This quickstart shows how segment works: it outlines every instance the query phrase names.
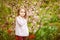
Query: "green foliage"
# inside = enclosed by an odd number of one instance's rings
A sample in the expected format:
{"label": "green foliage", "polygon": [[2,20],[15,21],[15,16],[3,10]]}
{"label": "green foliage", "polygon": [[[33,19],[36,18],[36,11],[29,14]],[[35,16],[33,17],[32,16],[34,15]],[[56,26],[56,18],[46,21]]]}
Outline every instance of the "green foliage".
{"label": "green foliage", "polygon": [[55,15],[53,15],[50,21],[52,23],[53,22],[57,22],[58,21],[58,17]]}
{"label": "green foliage", "polygon": [[8,29],[6,28],[0,28],[0,40],[16,40],[14,39],[15,37],[16,36],[12,35],[14,33],[9,33]]}
{"label": "green foliage", "polygon": [[36,38],[33,40],[55,40],[55,39],[57,35],[57,27],[55,26],[44,26],[42,27],[37,31],[35,35],[36,35]]}
{"label": "green foliage", "polygon": [[[7,33],[7,29],[10,28],[12,28],[14,31],[13,26],[15,26],[15,22],[14,24],[15,20],[15,15],[17,14],[17,10],[20,6],[24,6],[29,10],[27,10],[28,12],[31,8],[31,12],[32,16],[29,17],[28,22],[28,27],[32,30],[28,30],[33,32],[34,33],[35,33],[34,30],[37,30],[36,35],[36,40],[41,40],[39,39],[44,40],[54,40],[55,36],[55,33],[57,33],[57,28],[53,26],[57,26],[58,27],[58,31],[60,34],[60,0],[31,0],[33,1],[29,0],[0,0],[0,27],[1,25],[0,30],[0,40],[13,40],[14,36],[12,38],[12,35],[8,35]],[[52,25],[52,27],[50,26],[44,26],[47,25]],[[38,29],[40,25],[41,28],[39,30]],[[1,27],[4,27],[4,30],[2,30],[3,28]],[[56,34],[59,36],[60,36],[60,35]],[[12,33],[14,34],[13,31]],[[33,10],[33,14],[32,12]],[[5,29],[6,27],[6,31]],[[29,13],[30,15],[30,12]],[[40,17],[37,17],[38,16]],[[41,27],[41,26],[42,26],[43,27]],[[53,36],[53,34],[54,34],[54,35]],[[40,36],[39,37],[39,35],[40,35]],[[54,38],[53,39],[53,37],[54,37]]]}

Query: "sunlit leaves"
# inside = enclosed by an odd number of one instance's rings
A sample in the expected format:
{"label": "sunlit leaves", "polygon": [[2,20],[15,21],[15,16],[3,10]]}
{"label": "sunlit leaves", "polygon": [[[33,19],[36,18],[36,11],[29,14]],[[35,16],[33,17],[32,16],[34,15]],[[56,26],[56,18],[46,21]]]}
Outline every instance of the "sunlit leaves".
{"label": "sunlit leaves", "polygon": [[[8,31],[9,28],[12,28],[14,31],[13,26],[15,26],[15,16],[17,15],[17,11],[21,6],[25,6],[27,10],[29,18],[28,17],[28,22],[29,32],[33,31],[31,32],[35,33],[38,29],[39,28],[43,26],[48,25],[55,26],[53,25],[60,26],[60,22],[59,24],[60,20],[60,1],[58,0],[59,1],[55,0],[0,0],[0,24],[3,30],[5,30],[5,27]],[[46,35],[47,35],[46,38],[48,35],[46,34],[45,34],[44,30],[46,29],[42,30],[41,31],[41,36]],[[38,40],[41,40],[39,39],[41,38],[37,37]],[[40,30],[39,33],[37,34],[39,37]],[[51,27],[48,28],[51,29]],[[50,37],[51,35],[52,34],[49,35]],[[47,40],[45,38],[43,39]],[[46,30],[48,29],[47,27]],[[4,32],[3,34],[5,35]],[[59,28],[60,28],[60,27],[59,26]],[[13,35],[14,35],[14,34],[13,33]],[[4,35],[4,37],[5,37],[5,36]],[[1,40],[2,40],[2,39],[1,38]]]}
{"label": "sunlit leaves", "polygon": [[[35,40],[40,40],[38,39],[45,40],[49,40],[47,39],[52,40],[54,40],[57,35],[57,27],[55,26],[44,26],[42,27],[37,31]],[[54,38],[53,39],[53,37],[54,37]]]}

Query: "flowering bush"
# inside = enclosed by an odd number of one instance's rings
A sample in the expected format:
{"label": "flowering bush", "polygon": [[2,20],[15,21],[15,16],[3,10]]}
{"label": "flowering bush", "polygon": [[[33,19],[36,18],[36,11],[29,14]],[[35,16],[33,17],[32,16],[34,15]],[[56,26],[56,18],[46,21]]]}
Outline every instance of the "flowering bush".
{"label": "flowering bush", "polygon": [[[34,39],[35,40],[36,39],[37,40],[38,39],[39,40],[39,38],[41,38],[42,37],[42,39],[41,40],[43,40],[46,39],[46,37],[48,38],[49,37],[53,36],[51,34],[54,33],[52,32],[49,36],[48,35],[49,32],[52,31],[55,28],[53,27],[53,29],[50,27],[45,28],[43,26],[45,26],[45,25],[57,26],[59,28],[58,31],[60,33],[60,1],[59,0],[57,1],[57,0],[33,0],[31,1],[31,0],[0,0],[0,40],[15,40],[14,26],[15,27],[15,18],[17,16],[17,11],[21,6],[25,6],[27,10],[28,16],[29,18],[28,18],[28,27],[29,27],[29,32],[31,32],[34,33],[34,34],[30,34],[29,39],[33,40]],[[59,39],[60,35],[58,34],[58,36],[57,39]],[[43,27],[43,28],[39,29],[39,27]],[[12,28],[12,29],[9,29],[9,28]],[[36,35],[35,35],[35,32],[36,32]],[[37,33],[36,31],[38,31]],[[42,36],[44,36],[43,38]],[[51,31],[50,28],[51,28]],[[46,29],[44,30],[44,29]],[[48,31],[46,32],[46,31]],[[39,36],[39,35],[41,35]],[[34,38],[36,38],[34,39]],[[38,30],[39,29],[39,30]],[[50,30],[50,31],[49,30]],[[48,33],[47,32],[48,32]],[[46,35],[47,35],[47,36]],[[51,36],[50,36],[51,35]],[[46,36],[46,37],[45,37]]]}

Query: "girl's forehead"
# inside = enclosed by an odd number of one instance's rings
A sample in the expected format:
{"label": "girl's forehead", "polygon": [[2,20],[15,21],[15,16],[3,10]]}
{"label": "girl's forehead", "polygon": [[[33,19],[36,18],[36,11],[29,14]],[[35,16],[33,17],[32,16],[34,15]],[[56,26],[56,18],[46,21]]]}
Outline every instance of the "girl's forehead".
{"label": "girl's forehead", "polygon": [[25,11],[25,9],[21,9],[20,11]]}

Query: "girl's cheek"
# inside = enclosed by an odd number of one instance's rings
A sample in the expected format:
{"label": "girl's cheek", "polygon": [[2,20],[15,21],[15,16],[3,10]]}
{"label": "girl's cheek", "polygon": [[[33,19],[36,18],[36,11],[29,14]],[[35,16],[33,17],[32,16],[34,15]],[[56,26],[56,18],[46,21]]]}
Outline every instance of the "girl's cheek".
{"label": "girl's cheek", "polygon": [[19,15],[23,16],[26,14],[22,13]]}
{"label": "girl's cheek", "polygon": [[25,13],[24,14],[25,16]]}
{"label": "girl's cheek", "polygon": [[25,13],[20,13],[23,15],[25,15]]}

